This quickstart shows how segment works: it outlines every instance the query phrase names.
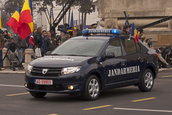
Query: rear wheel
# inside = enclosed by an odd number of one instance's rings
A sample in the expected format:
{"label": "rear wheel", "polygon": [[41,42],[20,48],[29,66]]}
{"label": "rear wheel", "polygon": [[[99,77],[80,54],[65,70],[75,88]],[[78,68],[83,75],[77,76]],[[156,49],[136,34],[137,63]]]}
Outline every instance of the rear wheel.
{"label": "rear wheel", "polygon": [[30,91],[30,93],[33,97],[37,98],[41,98],[46,97],[44,96],[48,93],[44,92],[34,92]]}
{"label": "rear wheel", "polygon": [[90,100],[95,100],[99,97],[100,93],[100,82],[97,76],[91,75],[86,82],[85,89],[82,96],[85,98],[83,99]]}
{"label": "rear wheel", "polygon": [[140,79],[138,87],[139,87],[140,91],[144,92],[148,92],[152,90],[154,83],[154,76],[151,70],[150,69],[146,69],[144,73]]}

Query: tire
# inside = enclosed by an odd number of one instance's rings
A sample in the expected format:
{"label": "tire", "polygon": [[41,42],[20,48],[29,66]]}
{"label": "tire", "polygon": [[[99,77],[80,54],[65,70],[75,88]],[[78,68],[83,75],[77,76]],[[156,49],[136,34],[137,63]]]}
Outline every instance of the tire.
{"label": "tire", "polygon": [[151,70],[150,69],[146,69],[139,81],[139,85],[138,86],[140,90],[140,91],[145,92],[150,92],[152,90],[154,83],[154,76]]}
{"label": "tire", "polygon": [[97,76],[93,75],[91,75],[87,80],[85,84],[85,86],[84,90],[82,94],[82,97],[87,100],[95,100],[99,97],[100,93],[100,89],[101,85],[100,87],[100,82]]}
{"label": "tire", "polygon": [[44,96],[48,93],[44,92],[34,92],[30,91],[30,94],[35,98],[41,98],[46,97]]}

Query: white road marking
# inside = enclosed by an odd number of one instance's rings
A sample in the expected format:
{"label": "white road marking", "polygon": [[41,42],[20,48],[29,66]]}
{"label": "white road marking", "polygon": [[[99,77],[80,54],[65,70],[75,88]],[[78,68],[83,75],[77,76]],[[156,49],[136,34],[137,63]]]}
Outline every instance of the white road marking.
{"label": "white road marking", "polygon": [[10,85],[4,84],[0,84],[0,87],[12,87],[19,88],[23,88],[25,86],[19,85]]}
{"label": "white road marking", "polygon": [[112,109],[118,110],[131,111],[136,111],[149,112],[159,112],[168,113],[172,113],[172,110],[159,110],[147,109],[143,109],[129,108],[119,108],[116,107]]}
{"label": "white road marking", "polygon": [[5,95],[9,97],[15,96],[18,96],[25,95],[29,94],[29,92],[26,92],[22,93],[11,94]]}
{"label": "white road marking", "polygon": [[168,75],[164,76],[161,76],[161,78],[171,78],[172,76],[172,75]]}

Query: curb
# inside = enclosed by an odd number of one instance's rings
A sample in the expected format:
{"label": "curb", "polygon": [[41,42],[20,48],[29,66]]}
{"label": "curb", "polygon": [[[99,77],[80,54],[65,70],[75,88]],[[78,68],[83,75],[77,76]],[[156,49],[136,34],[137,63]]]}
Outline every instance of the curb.
{"label": "curb", "polygon": [[24,71],[18,71],[6,70],[2,70],[4,71],[0,71],[0,74],[24,74],[26,72]]}
{"label": "curb", "polygon": [[162,68],[158,70],[160,71],[159,72],[163,71],[167,71],[172,70],[172,68]]}

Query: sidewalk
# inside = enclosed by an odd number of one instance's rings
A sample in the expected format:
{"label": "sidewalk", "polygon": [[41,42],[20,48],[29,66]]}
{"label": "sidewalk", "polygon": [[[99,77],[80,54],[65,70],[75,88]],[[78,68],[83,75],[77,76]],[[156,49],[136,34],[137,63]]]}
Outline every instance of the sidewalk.
{"label": "sidewalk", "polygon": [[[1,71],[0,69],[0,74],[24,74],[26,72],[23,70],[17,70],[16,68],[16,71],[14,71],[10,69],[2,69]],[[167,71],[172,70],[172,68],[162,68],[158,70],[160,71],[159,72],[163,71]]]}
{"label": "sidewalk", "polygon": [[1,71],[0,69],[0,74],[24,74],[25,72],[25,70],[20,70],[16,69],[16,71],[14,71],[11,69],[2,69]]}
{"label": "sidewalk", "polygon": [[172,68],[161,68],[160,67],[159,72],[164,71],[172,70]]}

